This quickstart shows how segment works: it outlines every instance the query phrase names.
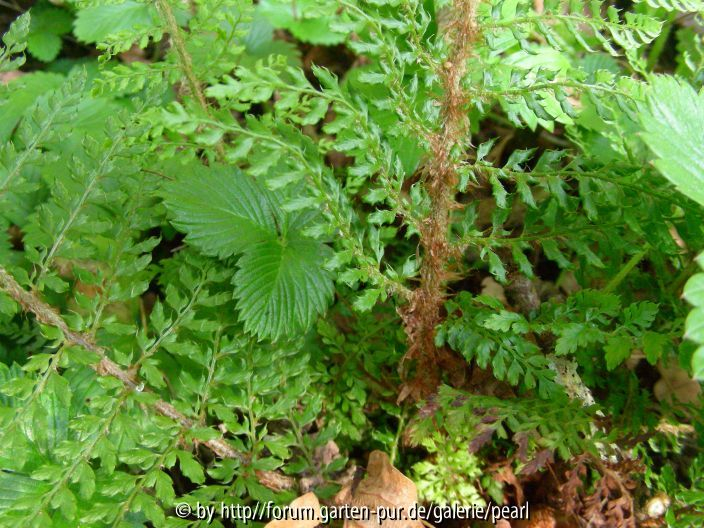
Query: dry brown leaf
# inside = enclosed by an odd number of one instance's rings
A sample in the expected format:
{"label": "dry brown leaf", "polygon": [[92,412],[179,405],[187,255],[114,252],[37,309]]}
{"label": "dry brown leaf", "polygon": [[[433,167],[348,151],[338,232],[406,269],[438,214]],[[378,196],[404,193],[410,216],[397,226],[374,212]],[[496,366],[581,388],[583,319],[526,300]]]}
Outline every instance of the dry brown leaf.
{"label": "dry brown leaf", "polygon": [[320,465],[324,467],[328,465],[340,456],[340,450],[336,443],[332,440],[329,440],[325,445],[316,448],[314,454],[314,460]]}
{"label": "dry brown leaf", "polygon": [[[392,465],[387,455],[380,451],[373,451],[370,455],[366,475],[354,489],[348,487],[340,491],[338,495],[345,503],[362,508],[368,508],[371,513],[370,520],[345,520],[344,528],[422,528],[422,523],[418,520],[403,518],[408,516],[417,502],[417,490],[415,484]],[[386,519],[379,520],[375,514],[380,509],[388,514]],[[400,517],[400,520],[391,520],[391,516]]]}
{"label": "dry brown leaf", "polygon": [[668,365],[667,367],[661,366],[659,370],[662,377],[655,385],[654,390],[654,394],[659,401],[671,401],[674,399],[684,403],[697,403],[701,392],[701,387],[699,383],[691,378],[685,370],[676,365]]}
{"label": "dry brown leaf", "polygon": [[[288,519],[274,520],[265,525],[265,528],[314,528],[320,524],[321,514],[321,509],[319,501],[317,497],[314,493],[308,493],[299,497],[290,503],[288,510],[289,514]],[[307,514],[306,511],[312,511],[316,514],[313,516]],[[312,516],[314,520],[307,520]]]}
{"label": "dry brown leaf", "polygon": [[482,287],[481,294],[496,298],[496,299],[500,300],[503,304],[507,304],[504,287],[496,281],[491,277],[487,277],[482,280],[481,285]]}

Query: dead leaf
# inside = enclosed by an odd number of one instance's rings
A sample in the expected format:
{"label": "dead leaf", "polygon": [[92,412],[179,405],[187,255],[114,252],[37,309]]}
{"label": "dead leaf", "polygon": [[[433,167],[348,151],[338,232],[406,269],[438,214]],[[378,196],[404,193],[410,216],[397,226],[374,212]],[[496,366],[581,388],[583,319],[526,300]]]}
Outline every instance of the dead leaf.
{"label": "dead leaf", "polygon": [[[409,519],[409,514],[417,503],[417,490],[415,484],[392,465],[387,455],[380,451],[373,451],[370,455],[365,478],[360,481],[354,490],[349,486],[340,491],[338,497],[344,503],[362,508],[368,508],[371,514],[370,520],[346,520],[343,528],[422,528],[422,523],[418,520]],[[386,515],[386,519],[377,519],[377,511]]]}
{"label": "dead leaf", "polygon": [[500,300],[503,304],[507,304],[504,287],[496,281],[491,277],[487,277],[482,280],[481,285],[482,287],[481,294],[496,298],[496,299]]}
{"label": "dead leaf", "polygon": [[521,520],[516,523],[516,528],[557,528],[557,523],[554,512],[550,507],[539,507],[531,513],[529,520]]}
{"label": "dead leaf", "polygon": [[[291,502],[288,508],[288,519],[274,520],[266,524],[264,528],[314,528],[321,524],[321,509],[319,501],[314,493],[308,493],[299,497]],[[309,514],[314,511],[314,515]]]}
{"label": "dead leaf", "polygon": [[272,471],[261,471],[259,470],[255,472],[259,482],[268,488],[277,491],[291,490],[295,487],[296,483],[294,478]]}
{"label": "dead leaf", "polygon": [[654,394],[659,401],[671,401],[674,399],[684,403],[696,403],[699,399],[701,388],[699,383],[691,378],[685,370],[676,365],[669,365],[666,367],[660,366],[659,370],[662,377],[655,385],[654,390]]}
{"label": "dead leaf", "polygon": [[314,454],[314,459],[320,466],[325,467],[331,463],[340,456],[340,451],[338,446],[333,440],[329,440],[325,445],[316,448]]}

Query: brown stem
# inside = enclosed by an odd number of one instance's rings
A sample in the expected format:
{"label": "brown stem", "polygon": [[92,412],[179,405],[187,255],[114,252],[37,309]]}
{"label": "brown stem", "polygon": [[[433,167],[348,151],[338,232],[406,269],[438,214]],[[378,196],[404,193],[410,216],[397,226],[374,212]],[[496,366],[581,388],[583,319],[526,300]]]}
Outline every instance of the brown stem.
{"label": "brown stem", "polygon": [[409,383],[405,384],[399,397],[400,401],[410,395],[417,399],[425,397],[435,389],[439,382],[439,365],[448,357],[435,347],[434,340],[435,327],[442,321],[441,311],[446,292],[447,266],[452,253],[448,240],[448,232],[451,212],[456,206],[455,191],[458,180],[459,161],[454,151],[461,147],[466,139],[469,124],[466,112],[466,96],[462,83],[473,42],[477,34],[476,11],[478,0],[456,0],[454,6],[454,20],[447,26],[451,41],[449,54],[438,73],[441,79],[444,95],[440,102],[443,106],[441,127],[429,138],[431,155],[426,167],[427,176],[425,186],[431,201],[430,213],[422,222],[420,230],[420,243],[423,250],[423,259],[420,271],[420,286],[411,293],[410,303],[401,311],[409,344],[403,363],[409,360],[416,360],[416,377]]}
{"label": "brown stem", "polygon": [[[61,331],[67,344],[80,346],[98,355],[101,359],[90,367],[100,376],[112,376],[121,381],[125,387],[137,391],[146,390],[130,369],[125,370],[106,356],[106,349],[94,343],[90,334],[72,331],[63,319],[55,310],[40,299],[33,293],[22,288],[11,275],[4,268],[0,266],[0,290],[6,293],[18,303],[24,311],[33,313],[38,322],[57,328]],[[156,412],[173,420],[186,429],[190,429],[197,425],[194,421],[184,415],[169,403],[158,398],[151,404]],[[276,490],[293,488],[296,484],[295,479],[273,472],[258,472],[257,477],[262,484]],[[203,442],[213,453],[222,458],[234,458],[246,463],[246,456],[232,448],[226,440],[219,438]]]}

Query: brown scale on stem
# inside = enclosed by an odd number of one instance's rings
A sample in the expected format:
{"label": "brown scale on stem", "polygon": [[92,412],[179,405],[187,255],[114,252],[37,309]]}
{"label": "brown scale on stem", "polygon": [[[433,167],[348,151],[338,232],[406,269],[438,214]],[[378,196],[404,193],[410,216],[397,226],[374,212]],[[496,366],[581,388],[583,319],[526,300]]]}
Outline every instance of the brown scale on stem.
{"label": "brown scale on stem", "polygon": [[469,122],[466,110],[467,97],[462,85],[473,44],[477,36],[476,11],[479,0],[457,0],[453,7],[453,18],[446,27],[450,48],[449,53],[439,72],[443,89],[441,120],[440,128],[429,137],[430,155],[425,167],[425,186],[431,201],[431,211],[420,228],[420,244],[424,253],[420,271],[420,286],[411,293],[409,302],[401,311],[409,346],[402,364],[403,373],[406,378],[408,362],[415,362],[415,375],[405,383],[399,396],[399,401],[406,398],[421,399],[434,391],[440,381],[440,368],[451,364],[453,356],[447,351],[437,349],[434,340],[435,327],[442,321],[442,308],[446,293],[446,283],[449,275],[448,266],[452,253],[448,239],[448,233],[451,211],[457,207],[455,198],[459,161],[456,154],[468,139]]}

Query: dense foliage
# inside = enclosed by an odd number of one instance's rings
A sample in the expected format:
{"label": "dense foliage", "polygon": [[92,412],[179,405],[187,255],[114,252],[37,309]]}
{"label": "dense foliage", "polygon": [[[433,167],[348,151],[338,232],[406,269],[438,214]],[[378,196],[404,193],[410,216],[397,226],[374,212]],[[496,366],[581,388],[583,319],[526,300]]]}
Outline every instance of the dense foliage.
{"label": "dense foliage", "polygon": [[697,0],[590,1],[558,0],[154,0],[41,0],[31,7],[12,1],[0,3],[6,28],[0,59],[0,491],[0,526],[205,526],[195,515],[179,519],[175,504],[251,504],[271,500],[283,505],[310,489],[330,504],[374,448],[389,453],[393,463],[413,479],[425,503],[523,503],[567,526],[701,526],[704,522],[704,426],[700,380],[704,379],[704,271],[704,135],[704,2]]}

